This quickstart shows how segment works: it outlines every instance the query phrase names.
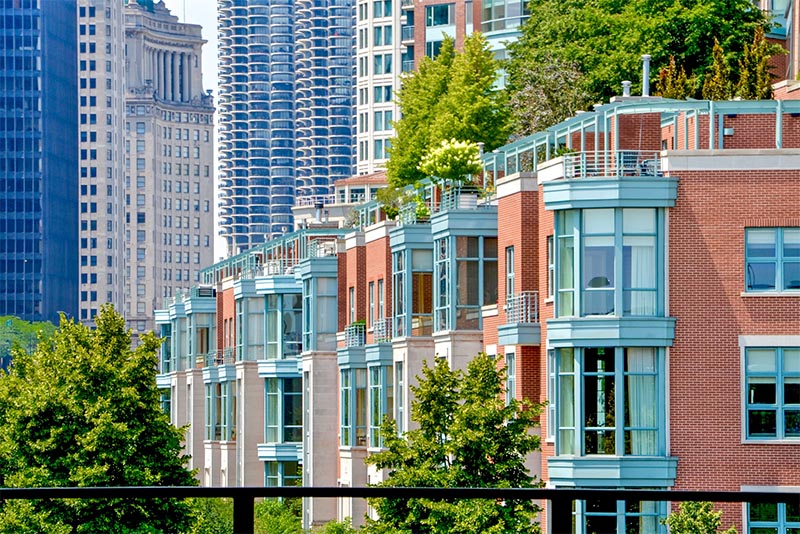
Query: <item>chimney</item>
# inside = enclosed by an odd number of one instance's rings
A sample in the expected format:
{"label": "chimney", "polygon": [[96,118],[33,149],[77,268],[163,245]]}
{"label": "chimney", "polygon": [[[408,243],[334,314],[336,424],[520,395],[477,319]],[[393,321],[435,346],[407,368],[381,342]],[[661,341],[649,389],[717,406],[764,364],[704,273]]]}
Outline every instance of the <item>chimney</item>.
{"label": "chimney", "polygon": [[315,218],[317,222],[322,222],[321,214],[323,206],[323,202],[317,202],[314,204],[315,210]]}
{"label": "chimney", "polygon": [[650,73],[650,62],[651,56],[646,54],[642,56],[643,65],[642,72],[642,97],[650,97],[650,83],[649,79]]}
{"label": "chimney", "polygon": [[627,80],[622,82],[622,96],[625,97],[630,97],[630,91],[632,82]]}

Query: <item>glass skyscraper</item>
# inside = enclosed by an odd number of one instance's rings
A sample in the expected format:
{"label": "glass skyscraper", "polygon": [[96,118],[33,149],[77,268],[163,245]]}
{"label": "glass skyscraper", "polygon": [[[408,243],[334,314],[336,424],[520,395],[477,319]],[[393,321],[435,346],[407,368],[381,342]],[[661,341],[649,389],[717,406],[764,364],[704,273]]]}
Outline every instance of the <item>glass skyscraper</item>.
{"label": "glass skyscraper", "polygon": [[78,308],[78,161],[77,12],[75,0],[0,0],[0,177],[0,315],[13,315],[28,320],[56,320],[60,310],[74,317]]}
{"label": "glass skyscraper", "polygon": [[219,102],[220,115],[219,142],[222,203],[220,217],[221,228],[231,254],[242,251],[293,229],[292,207],[296,197],[328,194],[334,180],[352,175],[354,171],[353,82],[353,39],[352,0],[219,0],[220,72]]}

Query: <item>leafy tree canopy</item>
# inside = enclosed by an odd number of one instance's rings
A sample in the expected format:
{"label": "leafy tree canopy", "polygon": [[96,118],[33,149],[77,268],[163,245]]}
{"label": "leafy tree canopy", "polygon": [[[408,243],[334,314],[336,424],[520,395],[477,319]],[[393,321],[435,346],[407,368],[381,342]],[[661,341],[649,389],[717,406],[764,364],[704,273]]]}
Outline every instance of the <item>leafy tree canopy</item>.
{"label": "leafy tree canopy", "polygon": [[[684,502],[679,505],[679,510],[670,514],[662,523],[668,526],[671,534],[716,534],[720,532],[722,512],[713,510],[713,503],[709,502]],[[735,527],[730,527],[721,534],[737,534]]]}
{"label": "leafy tree canopy", "polygon": [[[619,92],[622,80],[633,80],[634,95],[641,89],[641,54],[652,55],[651,77],[669,65],[670,55],[699,85],[713,60],[711,54],[716,39],[730,57],[730,65],[736,65],[747,44],[752,43],[755,29],[769,26],[765,16],[750,0],[625,0],[532,0],[529,4],[530,16],[523,26],[521,38],[511,46],[511,59],[508,65],[511,95],[525,87],[522,72],[542,69],[552,62],[552,58],[576,64],[583,77],[580,81],[592,102],[603,102]],[[700,86],[693,88],[693,93],[699,92]]]}
{"label": "leafy tree canopy", "polygon": [[[169,486],[196,485],[196,480],[185,465],[188,458],[181,454],[182,429],[175,428],[161,409],[155,377],[159,339],[151,333],[142,336],[140,346],[132,351],[130,333],[126,330],[123,318],[107,305],[100,310],[95,331],[62,316],[59,328],[48,342],[42,342],[30,353],[19,348],[13,350],[13,363],[0,382],[0,485],[8,487]],[[0,532],[96,533],[185,532],[191,521],[189,503],[174,499],[108,500],[75,500],[5,501],[0,508]]]}
{"label": "leafy tree canopy", "polygon": [[16,345],[30,351],[38,344],[39,336],[49,337],[56,331],[56,326],[49,322],[28,322],[13,316],[0,316],[0,363],[6,364],[10,357],[12,348]]}
{"label": "leafy tree canopy", "polygon": [[[466,373],[451,370],[444,359],[438,359],[433,367],[424,366],[418,387],[411,387],[414,397],[411,407],[411,418],[420,425],[399,438],[394,420],[385,420],[382,427],[386,450],[368,457],[367,462],[390,472],[388,478],[380,485],[394,487],[535,487],[537,483],[529,474],[524,464],[527,454],[540,449],[539,438],[528,431],[537,424],[541,406],[515,400],[506,405],[503,394],[505,370],[497,368],[497,362],[488,356],[479,354],[468,366]],[[369,501],[379,515],[377,520],[368,519],[365,531],[374,534],[425,532],[430,533],[538,533],[538,525],[534,523],[537,508],[531,501],[510,501],[466,500],[446,502],[423,499],[376,499]]]}
{"label": "leafy tree canopy", "polygon": [[444,140],[467,141],[484,144],[485,150],[493,150],[507,141],[509,119],[504,110],[505,93],[495,89],[499,66],[482,35],[476,33],[465,39],[463,52],[456,52],[452,38],[445,38],[438,56],[434,60],[426,57],[421,60],[417,71],[405,76],[396,97],[402,117],[394,124],[396,136],[392,141],[387,169],[388,182],[397,187],[413,184],[426,177],[419,167],[420,161],[426,152]]}

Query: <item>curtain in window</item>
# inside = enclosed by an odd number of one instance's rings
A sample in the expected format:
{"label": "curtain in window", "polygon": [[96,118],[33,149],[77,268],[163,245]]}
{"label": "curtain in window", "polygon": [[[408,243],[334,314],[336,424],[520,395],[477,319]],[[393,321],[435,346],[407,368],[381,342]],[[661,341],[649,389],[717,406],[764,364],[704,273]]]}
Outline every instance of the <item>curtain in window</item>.
{"label": "curtain in window", "polygon": [[[649,236],[625,236],[623,245],[630,248],[630,288],[630,315],[651,316],[656,314],[656,289],[655,237]],[[636,289],[644,289],[644,291]]]}
{"label": "curtain in window", "polygon": [[627,348],[626,353],[627,391],[627,411],[629,418],[627,425],[632,428],[626,438],[626,449],[630,448],[630,454],[637,455],[654,455],[658,453],[657,440],[657,425],[656,350],[652,348]]}

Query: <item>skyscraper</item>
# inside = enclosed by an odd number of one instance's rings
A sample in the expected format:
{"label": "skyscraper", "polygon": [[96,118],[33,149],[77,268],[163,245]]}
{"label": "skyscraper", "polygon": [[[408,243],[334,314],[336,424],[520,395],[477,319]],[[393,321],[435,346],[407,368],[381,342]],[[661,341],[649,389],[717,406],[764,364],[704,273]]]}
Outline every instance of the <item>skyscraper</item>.
{"label": "skyscraper", "polygon": [[83,323],[92,324],[102,303],[112,303],[121,312],[124,308],[124,260],[123,256],[125,224],[124,187],[125,164],[124,149],[124,44],[123,5],[119,2],[110,2],[100,5],[94,0],[78,0],[79,110],[80,254],[79,318]]}
{"label": "skyscraper", "polygon": [[199,282],[199,270],[213,261],[213,201],[214,195],[213,168],[213,100],[202,87],[201,60],[203,41],[200,26],[182,23],[160,2],[128,0],[125,9],[125,162],[125,318],[136,333],[154,329],[153,310],[161,306],[164,297],[173,296]]}
{"label": "skyscraper", "polygon": [[292,207],[297,195],[327,194],[334,179],[350,176],[353,172],[352,25],[352,0],[252,0],[246,3],[234,0],[219,0],[220,67],[220,133],[221,227],[228,244],[228,253],[235,253],[293,229]]}
{"label": "skyscraper", "polygon": [[0,179],[0,315],[15,315],[27,320],[56,320],[59,310],[73,316],[77,313],[78,279],[78,182],[77,43],[76,0],[1,0],[3,15],[0,20],[0,86],[2,93],[0,100]]}

